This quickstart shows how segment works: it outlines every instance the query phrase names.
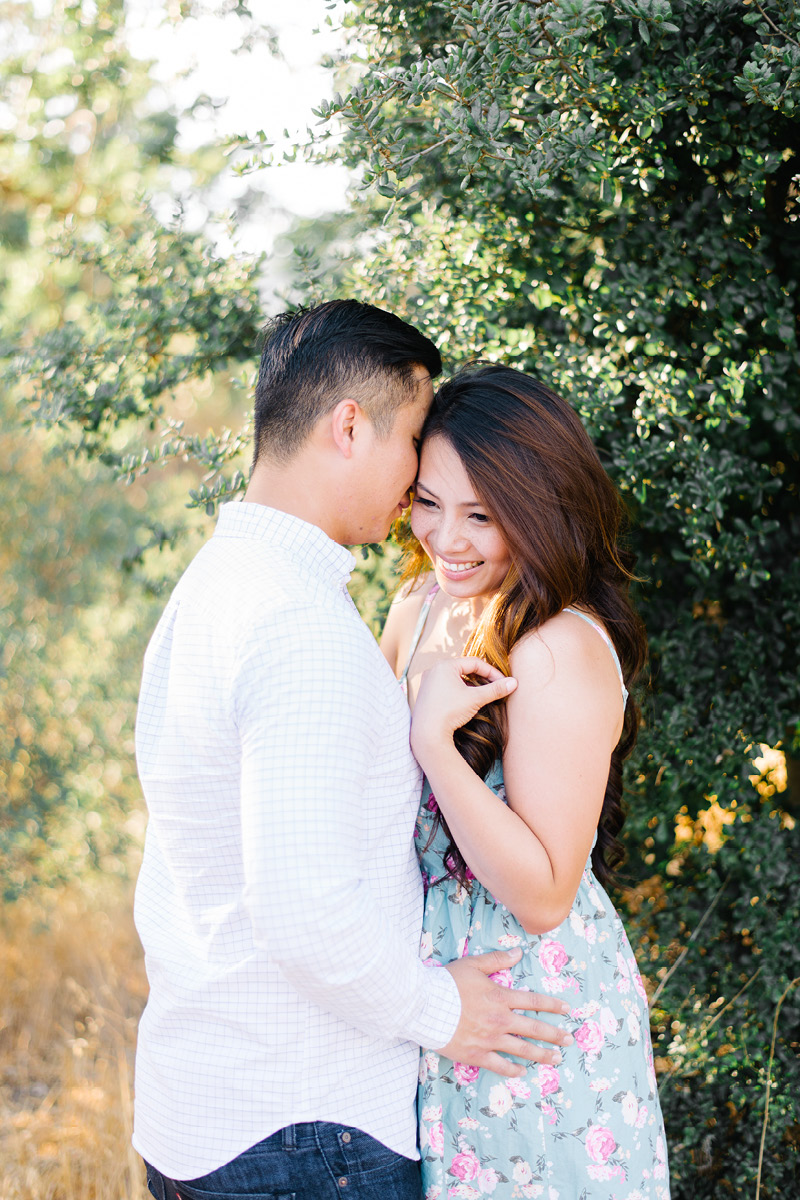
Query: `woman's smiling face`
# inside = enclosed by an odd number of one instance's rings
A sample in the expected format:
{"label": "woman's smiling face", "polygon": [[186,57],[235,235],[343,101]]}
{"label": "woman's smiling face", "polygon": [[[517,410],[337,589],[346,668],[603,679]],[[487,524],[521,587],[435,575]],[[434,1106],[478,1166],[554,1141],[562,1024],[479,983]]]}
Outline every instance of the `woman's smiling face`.
{"label": "woman's smiling face", "polygon": [[492,595],[499,589],[512,563],[511,556],[500,532],[478,499],[460,458],[444,437],[435,434],[423,443],[411,514],[411,526],[414,534],[431,560],[439,586],[453,598],[464,599]]}

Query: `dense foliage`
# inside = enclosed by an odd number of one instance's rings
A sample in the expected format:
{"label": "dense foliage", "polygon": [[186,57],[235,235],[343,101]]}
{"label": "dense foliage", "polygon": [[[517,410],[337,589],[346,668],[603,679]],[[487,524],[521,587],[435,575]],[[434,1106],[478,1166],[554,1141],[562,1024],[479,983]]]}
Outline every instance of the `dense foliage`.
{"label": "dense foliage", "polygon": [[[178,566],[171,553],[190,482],[201,484],[202,467],[185,479],[143,480],[127,492],[114,485],[110,472],[79,449],[123,472],[148,449],[148,458],[201,458],[204,434],[185,428],[173,400],[186,380],[203,375],[203,360],[219,366],[232,347],[244,358],[243,324],[250,356],[259,318],[251,267],[218,261],[205,237],[157,222],[148,204],[161,196],[181,201],[175,178],[190,177],[189,193],[199,197],[226,160],[219,148],[185,154],[176,145],[178,116],[154,90],[148,64],[131,56],[126,39],[126,8],[117,0],[86,4],[63,0],[47,5],[0,0],[0,363],[3,393],[0,405],[0,875],[5,899],[36,886],[82,877],[93,869],[123,875],[135,858],[142,828],[132,751],[133,719],[142,651],[158,610],[147,598]],[[220,343],[213,339],[216,308],[232,317]],[[144,548],[154,544],[168,551],[143,568]],[[161,413],[161,396],[173,388],[171,413]],[[205,329],[192,322],[192,308],[202,307]],[[49,435],[31,422],[51,424]]]}
{"label": "dense foliage", "polygon": [[144,823],[137,809],[138,789],[132,767],[134,710],[146,629],[156,619],[155,605],[134,589],[121,565],[136,547],[137,515],[129,497],[87,463],[66,463],[54,450],[53,438],[16,429],[7,403],[0,404],[0,657],[0,856],[1,898],[9,900],[36,885],[52,885],[97,871],[119,876],[127,872]]}

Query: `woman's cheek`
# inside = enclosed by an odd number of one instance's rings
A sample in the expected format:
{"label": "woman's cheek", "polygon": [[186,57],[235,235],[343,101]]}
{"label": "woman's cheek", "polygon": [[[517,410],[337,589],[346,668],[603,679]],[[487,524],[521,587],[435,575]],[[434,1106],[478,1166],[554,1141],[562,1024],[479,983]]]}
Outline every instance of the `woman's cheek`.
{"label": "woman's cheek", "polygon": [[429,518],[427,519],[423,512],[419,511],[418,506],[413,505],[411,515],[411,528],[413,533],[417,540],[424,545],[425,541],[430,530],[431,522]]}

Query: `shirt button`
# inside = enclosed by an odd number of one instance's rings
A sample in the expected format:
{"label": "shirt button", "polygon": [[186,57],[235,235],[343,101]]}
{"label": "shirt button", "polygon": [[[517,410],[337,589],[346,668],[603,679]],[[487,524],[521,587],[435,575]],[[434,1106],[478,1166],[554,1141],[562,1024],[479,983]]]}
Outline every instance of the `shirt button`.
{"label": "shirt button", "polygon": [[347,1144],[351,1142],[351,1135],[349,1131],[345,1131],[342,1135],[342,1141]]}
{"label": "shirt button", "polygon": [[342,1177],[338,1179],[338,1184],[340,1188],[345,1188],[348,1182],[346,1177]]}

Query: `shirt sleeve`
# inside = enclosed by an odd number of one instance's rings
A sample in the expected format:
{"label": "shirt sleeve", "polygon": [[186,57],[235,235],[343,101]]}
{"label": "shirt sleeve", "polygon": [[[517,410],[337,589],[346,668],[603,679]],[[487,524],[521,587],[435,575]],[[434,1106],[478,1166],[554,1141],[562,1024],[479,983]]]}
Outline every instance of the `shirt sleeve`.
{"label": "shirt sleeve", "polygon": [[428,970],[382,909],[365,879],[363,817],[365,791],[380,729],[385,675],[377,670],[376,647],[342,615],[313,609],[271,620],[269,628],[252,631],[233,683],[232,701],[242,746],[241,791],[246,903],[253,924],[254,940],[297,991],[365,1033],[389,1039],[405,1039],[436,1049],[451,1039],[460,1017],[460,999],[455,982],[447,970]]}

